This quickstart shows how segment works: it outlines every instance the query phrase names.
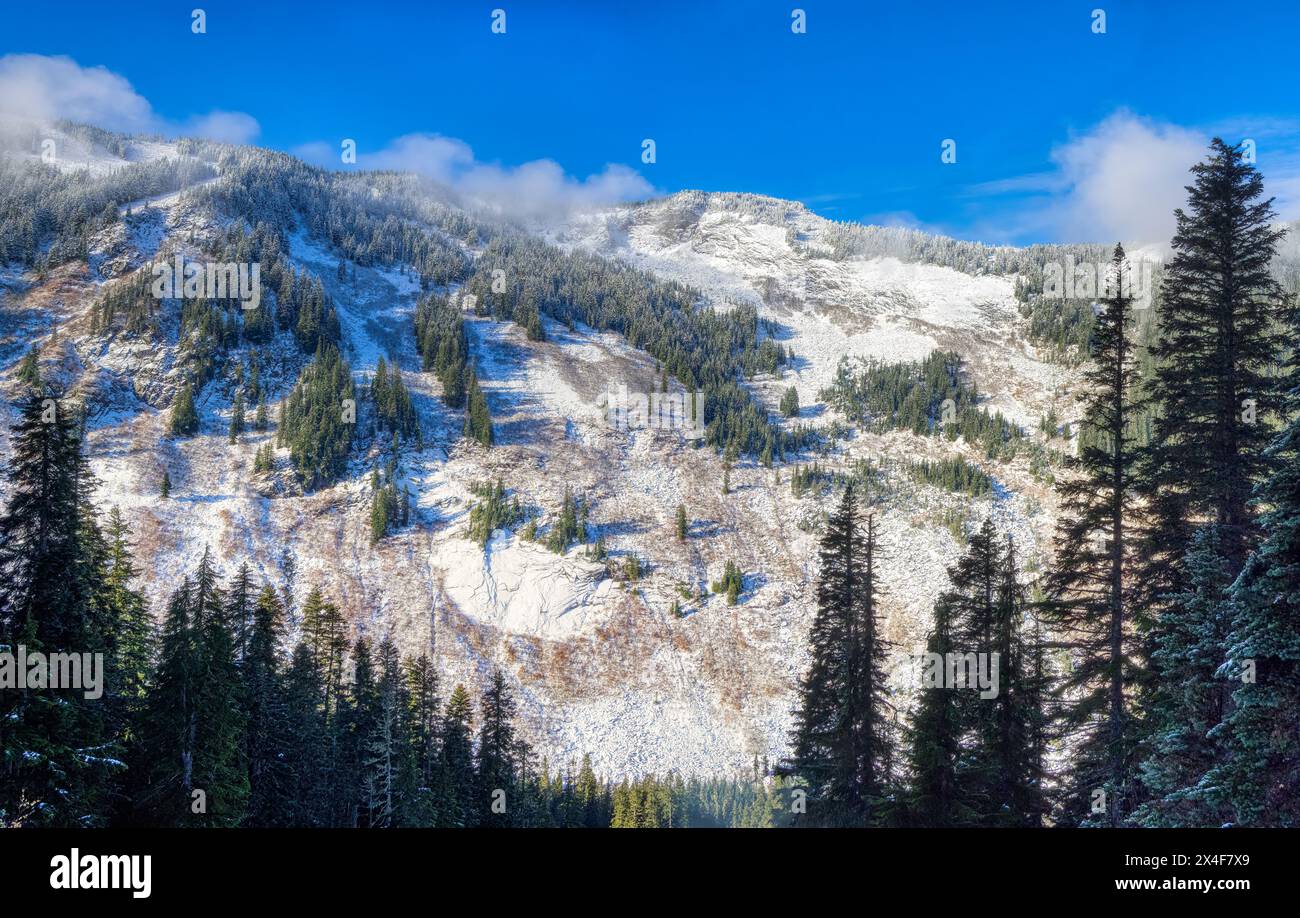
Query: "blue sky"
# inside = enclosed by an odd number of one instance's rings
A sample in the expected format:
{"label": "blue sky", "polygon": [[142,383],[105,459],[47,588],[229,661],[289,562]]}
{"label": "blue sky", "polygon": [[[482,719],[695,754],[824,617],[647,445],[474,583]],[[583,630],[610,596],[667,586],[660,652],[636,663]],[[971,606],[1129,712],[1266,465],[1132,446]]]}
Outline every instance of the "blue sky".
{"label": "blue sky", "polygon": [[[299,153],[336,167],[340,139],[355,138],[361,164],[421,167],[420,156],[442,157],[433,174],[516,192],[550,182],[590,200],[688,188],[753,192],[800,200],[826,217],[915,225],[994,243],[1158,237],[1196,151],[1212,133],[1257,140],[1259,164],[1286,218],[1300,199],[1300,104],[1296,92],[1300,4],[1134,3],[1130,2],[832,3],[820,0],[720,3],[524,2],[520,0],[317,3],[295,12],[287,4],[195,1],[109,7],[101,3],[7,4],[0,16],[0,55],[66,56],[85,72],[33,73],[31,58],[0,57],[0,89],[7,72],[57,84],[38,87],[44,105],[120,128],[151,124],[220,135]],[[807,34],[791,32],[791,9],[806,10]],[[190,10],[206,11],[207,34],[192,34]],[[495,6],[506,10],[506,34],[490,31]],[[956,140],[957,162],[940,162],[944,139]],[[1093,33],[1093,8],[1105,9],[1106,34]],[[645,138],[656,143],[656,163],[640,161]],[[523,182],[519,167],[551,160]],[[122,80],[102,91],[100,67]]]}

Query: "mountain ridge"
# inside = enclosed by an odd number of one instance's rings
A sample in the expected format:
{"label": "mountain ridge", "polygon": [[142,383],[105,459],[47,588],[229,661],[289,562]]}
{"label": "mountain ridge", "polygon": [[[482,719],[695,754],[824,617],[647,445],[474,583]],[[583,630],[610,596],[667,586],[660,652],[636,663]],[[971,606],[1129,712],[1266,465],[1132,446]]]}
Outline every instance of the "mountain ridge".
{"label": "mountain ridge", "polygon": [[[150,602],[156,610],[206,545],[229,574],[241,561],[299,602],[312,585],[340,603],[357,633],[393,634],[407,653],[432,645],[445,686],[462,680],[479,688],[499,665],[519,692],[524,730],[552,761],[574,761],[589,751],[601,773],[740,773],[757,756],[782,757],[812,604],[818,501],[790,491],[794,462],[766,469],[756,456],[737,457],[722,494],[722,459],[714,450],[693,448],[675,431],[611,430],[598,399],[619,381],[647,393],[662,383],[657,361],[618,333],[542,314],[544,340],[534,341],[518,323],[461,311],[499,441],[489,451],[460,437],[460,412],[443,404],[441,384],[423,369],[410,328],[417,300],[429,292],[456,298],[475,282],[467,271],[516,230],[462,211],[437,198],[398,205],[418,216],[427,206],[464,236],[433,226],[421,266],[381,252],[350,256],[312,230],[310,213],[281,214],[285,262],[314,278],[337,314],[343,348],[362,391],[381,356],[400,372],[419,416],[423,446],[402,450],[400,481],[415,494],[411,523],[370,547],[370,472],[392,458],[382,436],[359,436],[340,482],[309,492],[295,485],[280,456],[274,474],[253,472],[255,451],[275,443],[274,429],[227,442],[232,398],[255,359],[265,387],[279,402],[309,359],[284,331],[263,344],[240,342],[216,355],[214,375],[198,388],[199,434],[176,438],[167,432],[167,412],[196,355],[182,333],[184,302],[161,301],[148,334],[94,330],[94,304],[168,250],[194,255],[245,223],[224,208],[258,189],[264,160],[313,180],[318,173],[277,153],[183,141],[175,149],[214,170],[188,186],[119,202],[113,219],[86,234],[85,252],[45,269],[5,267],[5,387],[13,398],[21,350],[40,330],[42,375],[84,399],[91,408],[88,443],[100,507],[119,506],[131,524]],[[542,236],[564,251],[591,253],[699,291],[708,310],[756,309],[758,336],[794,350],[791,366],[741,380],[778,429],[853,427],[819,399],[845,357],[910,362],[942,349],[960,351],[987,404],[1030,430],[1050,408],[1066,417],[1073,370],[1044,359],[1026,338],[1012,279],[893,258],[819,258],[820,235],[831,225],[794,201],[687,193],[575,217]],[[928,626],[929,606],[961,544],[961,530],[991,514],[1023,544],[1031,564],[1052,525],[1052,491],[1021,461],[989,465],[972,445],[902,432],[860,429],[796,459],[846,469],[865,459],[889,485],[880,513],[888,629],[902,649],[916,650]],[[501,529],[482,548],[464,536],[478,483],[501,478],[542,526],[551,526],[568,490],[581,495],[612,558],[602,565],[577,546],[560,554]],[[995,470],[999,486],[986,498],[968,498],[912,481],[908,465],[922,458],[962,457]],[[377,197],[425,186],[418,180],[361,174],[337,178],[346,193]],[[708,588],[734,560],[745,574],[736,606]],[[796,419],[779,420],[777,398],[793,384],[804,407]],[[670,534],[677,505],[689,507],[691,536],[681,543]],[[749,205],[795,223],[794,235],[748,216]],[[909,663],[901,658],[892,678],[901,701],[909,697]],[[630,556],[647,569],[635,582],[617,572]],[[684,200],[704,204],[693,220],[673,220]],[[156,496],[164,470],[175,484],[170,501]],[[600,236],[612,215],[625,236]],[[362,403],[358,428],[371,421]]]}

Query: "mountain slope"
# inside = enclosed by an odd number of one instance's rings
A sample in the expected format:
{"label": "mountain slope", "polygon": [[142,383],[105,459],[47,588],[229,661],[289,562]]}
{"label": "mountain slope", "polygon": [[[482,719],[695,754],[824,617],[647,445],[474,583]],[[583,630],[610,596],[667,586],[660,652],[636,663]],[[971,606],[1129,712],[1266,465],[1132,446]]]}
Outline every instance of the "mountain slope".
{"label": "mountain slope", "polygon": [[[312,586],[337,600],[359,634],[394,634],[405,653],[433,645],[445,690],[458,681],[482,685],[499,665],[519,691],[525,730],[552,762],[576,760],[586,751],[605,774],[736,772],[759,756],[783,756],[812,604],[822,498],[790,489],[791,464],[765,469],[752,455],[736,461],[723,494],[723,458],[672,430],[618,430],[609,425],[599,397],[620,385],[648,394],[662,384],[656,361],[621,335],[542,315],[545,340],[531,340],[521,325],[465,310],[466,333],[493,416],[497,443],[490,451],[460,437],[464,412],[446,407],[434,374],[422,372],[411,326],[422,285],[455,298],[469,270],[434,277],[430,263],[473,265],[513,229],[454,207],[435,189],[386,176],[327,179],[277,153],[109,136],[114,149],[94,148],[97,176],[113,177],[113,164],[189,159],[196,165],[183,189],[163,184],[116,204],[117,218],[85,233],[85,251],[36,267],[8,263],[0,276],[0,345],[8,422],[21,389],[15,375],[28,343],[39,343],[41,375],[87,402],[90,452],[100,507],[120,506],[131,526],[149,597],[157,608],[207,546],[228,575],[241,562],[299,602]],[[744,382],[774,412],[781,390],[793,383],[805,408],[797,422],[825,430],[848,421],[817,402],[844,355],[913,361],[938,348],[959,351],[988,405],[1031,430],[1053,405],[1068,418],[1073,372],[1044,360],[1026,339],[1010,277],[843,251],[853,234],[790,203],[742,196],[687,194],[575,218],[542,234],[564,250],[593,252],[690,285],[715,307],[756,306],[767,334],[794,350],[791,366]],[[180,253],[196,260],[243,220],[237,215],[267,169],[291,170],[324,199],[251,211],[282,229],[284,259],[317,280],[338,316],[342,347],[361,391],[380,360],[399,368],[420,419],[421,442],[402,447],[397,475],[414,496],[413,520],[370,545],[371,471],[394,457],[362,397],[347,472],[336,484],[306,492],[294,478],[281,448],[273,474],[254,472],[257,449],[276,442],[275,428],[227,442],[232,400],[255,361],[273,410],[309,359],[288,331],[218,349],[198,393],[199,433],[189,438],[168,435],[168,408],[196,367],[196,339],[182,332],[184,301],[158,300],[144,333],[99,325],[95,304],[148,274],[150,260]],[[991,514],[1018,542],[1031,565],[1052,525],[1050,489],[1024,459],[991,464],[969,443],[862,429],[797,458],[843,469],[868,459],[884,483],[879,513],[888,635],[900,648],[893,681],[903,703],[911,686],[909,654],[921,648],[932,604],[967,527]],[[546,531],[558,516],[567,491],[581,498],[611,557],[601,562],[579,545],[558,554],[514,531],[499,530],[484,547],[466,536],[477,484],[499,479]],[[318,214],[354,195],[392,203],[424,249],[421,261],[328,239]],[[984,466],[995,478],[992,495],[976,499],[917,483],[906,464],[955,455]],[[730,561],[745,573],[738,604],[710,590]],[[680,503],[692,519],[688,539],[676,540],[673,519]],[[645,569],[635,581],[621,574],[630,555]],[[164,470],[174,483],[170,501],[157,496]]]}

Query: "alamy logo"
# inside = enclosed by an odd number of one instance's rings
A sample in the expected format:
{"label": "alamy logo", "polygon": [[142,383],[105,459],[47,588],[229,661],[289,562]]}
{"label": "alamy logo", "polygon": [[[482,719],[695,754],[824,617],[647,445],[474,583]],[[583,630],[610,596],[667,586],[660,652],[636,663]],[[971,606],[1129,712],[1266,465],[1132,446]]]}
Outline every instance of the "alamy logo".
{"label": "alamy logo", "polygon": [[999,677],[1000,653],[959,653],[951,652],[944,654],[928,652],[923,655],[922,688],[979,689],[981,698],[986,700],[997,697],[999,693]]}
{"label": "alamy logo", "polygon": [[662,430],[681,430],[688,439],[699,439],[705,436],[704,408],[705,397],[703,392],[630,392],[625,384],[617,389],[604,393],[597,397],[597,405],[606,409],[606,417],[609,425],[619,430],[643,429]]}
{"label": "alamy logo", "polygon": [[103,694],[104,659],[103,653],[56,653],[28,652],[26,646],[19,644],[15,652],[6,646],[0,645],[0,689],[44,690],[49,689],[81,689],[87,700],[98,700]]}
{"label": "alamy logo", "polygon": [[150,897],[151,891],[151,855],[81,855],[78,848],[72,848],[69,855],[57,855],[51,859],[50,865],[53,869],[50,878],[50,886],[54,889],[130,889],[134,898],[141,899]]}
{"label": "alamy logo", "polygon": [[177,252],[173,262],[156,262],[151,270],[155,280],[152,287],[153,296],[158,299],[171,298],[197,299],[202,298],[220,300],[229,298],[240,299],[243,309],[256,309],[260,304],[261,291],[260,278],[260,263],[228,263],[187,261]]}
{"label": "alamy logo", "polygon": [[1149,298],[1153,284],[1154,264],[1144,259],[1129,264],[1117,280],[1111,261],[1077,263],[1068,255],[1063,262],[1049,262],[1044,266],[1043,283],[1043,296],[1049,299],[1071,299],[1112,298],[1116,296],[1145,303]]}

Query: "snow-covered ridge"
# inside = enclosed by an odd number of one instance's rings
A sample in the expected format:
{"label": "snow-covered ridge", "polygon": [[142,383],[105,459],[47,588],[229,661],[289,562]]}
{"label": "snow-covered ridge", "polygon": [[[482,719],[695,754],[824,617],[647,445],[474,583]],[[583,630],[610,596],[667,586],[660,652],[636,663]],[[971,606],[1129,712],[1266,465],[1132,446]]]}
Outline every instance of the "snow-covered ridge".
{"label": "snow-covered ridge", "polygon": [[973,380],[992,398],[992,405],[1022,424],[1035,423],[1070,376],[1060,367],[1040,359],[1025,337],[1013,292],[1015,276],[967,273],[933,264],[905,262],[896,257],[834,259],[822,241],[837,227],[799,204],[750,195],[688,193],[576,217],[548,234],[555,244],[592,251],[625,261],[664,278],[685,282],[707,293],[716,304],[750,303],[779,328],[778,336],[799,358],[793,378],[803,404],[811,403],[830,381],[841,357],[852,356],[892,361],[920,359],[935,349],[957,350],[967,360]]}

